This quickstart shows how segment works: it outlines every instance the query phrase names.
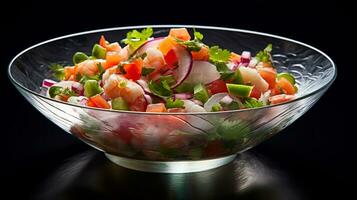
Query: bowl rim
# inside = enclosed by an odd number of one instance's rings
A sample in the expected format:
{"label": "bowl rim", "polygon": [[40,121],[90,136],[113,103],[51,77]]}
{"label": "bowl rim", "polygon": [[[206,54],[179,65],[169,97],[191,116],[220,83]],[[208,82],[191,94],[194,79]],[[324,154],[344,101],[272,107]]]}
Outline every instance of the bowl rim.
{"label": "bowl rim", "polygon": [[[222,114],[226,114],[240,112],[246,112],[256,110],[266,109],[279,106],[286,105],[299,101],[311,96],[324,90],[329,88],[336,78],[337,76],[337,68],[334,62],[327,54],[320,50],[312,46],[302,42],[289,38],[272,34],[261,32],[249,30],[225,27],[214,26],[196,25],[172,24],[166,24],[164,25],[140,25],[105,28],[92,30],[75,33],[57,37],[50,39],[44,41],[31,46],[23,50],[14,57],[10,62],[8,66],[8,76],[11,81],[16,87],[16,88],[20,88],[27,92],[32,94],[40,98],[44,98],[48,100],[63,104],[80,108],[100,111],[105,112],[109,112],[131,114],[163,115],[199,115]],[[268,105],[261,107],[235,110],[231,110],[215,112],[196,112],[174,113],[147,112],[137,111],[126,111],[89,107],[82,105],[73,104],[54,99],[40,94],[27,88],[15,80],[11,73],[11,68],[16,59],[27,52],[35,48],[48,43],[67,38],[89,34],[102,32],[106,32],[120,30],[124,30],[141,29],[146,27],[159,28],[170,28],[174,27],[181,28],[191,28],[204,29],[226,31],[237,32],[251,34],[261,36],[265,36],[273,38],[287,41],[298,44],[311,49],[317,52],[322,55],[332,64],[333,72],[333,76],[331,80],[310,93],[305,94],[299,97],[286,102],[281,103],[272,105]]]}

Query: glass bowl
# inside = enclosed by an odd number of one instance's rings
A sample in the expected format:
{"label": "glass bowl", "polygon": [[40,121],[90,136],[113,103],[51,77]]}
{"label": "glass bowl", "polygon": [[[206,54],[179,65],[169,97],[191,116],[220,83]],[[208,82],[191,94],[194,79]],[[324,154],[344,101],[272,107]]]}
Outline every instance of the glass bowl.
{"label": "glass bowl", "polygon": [[185,25],[153,25],[155,37],[167,35],[170,27],[180,27],[195,28],[203,33],[205,42],[209,45],[215,44],[236,52],[247,50],[254,53],[263,48],[269,43],[273,44],[273,59],[278,71],[288,71],[295,76],[299,87],[299,92],[294,100],[281,104],[252,109],[206,113],[153,113],[107,110],[74,105],[55,100],[42,95],[40,87],[43,79],[52,77],[48,66],[53,62],[67,64],[71,64],[72,55],[77,51],[83,51],[90,54],[92,45],[97,42],[102,34],[110,41],[120,41],[129,30],[146,28],[147,26],[122,27],[97,30],[69,35],[49,40],[35,45],[19,53],[10,63],[8,73],[11,81],[22,95],[40,112],[65,131],[77,137],[89,145],[103,152],[110,160],[119,165],[136,170],[155,172],[180,173],[208,170],[226,164],[234,159],[236,154],[245,151],[250,148],[269,138],[291,124],[313,106],[329,87],[336,77],[336,68],[333,62],[326,54],[311,46],[291,39],[264,33],[228,28]]}

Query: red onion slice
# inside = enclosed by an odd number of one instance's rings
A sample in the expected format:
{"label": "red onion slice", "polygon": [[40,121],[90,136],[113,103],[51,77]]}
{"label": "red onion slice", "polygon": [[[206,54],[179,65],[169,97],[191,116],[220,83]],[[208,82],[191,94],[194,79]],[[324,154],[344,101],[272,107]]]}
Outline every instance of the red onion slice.
{"label": "red onion slice", "polygon": [[73,91],[80,96],[83,96],[84,94],[84,87],[81,83],[77,82],[74,82],[71,87],[72,92]]}
{"label": "red onion slice", "polygon": [[57,83],[56,81],[48,79],[44,79],[42,83],[42,87],[47,88],[48,88]]}

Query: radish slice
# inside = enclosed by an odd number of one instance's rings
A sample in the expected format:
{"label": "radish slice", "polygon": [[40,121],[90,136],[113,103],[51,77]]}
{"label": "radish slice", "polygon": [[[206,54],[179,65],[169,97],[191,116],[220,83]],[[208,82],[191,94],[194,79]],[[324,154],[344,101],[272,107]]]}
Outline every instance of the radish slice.
{"label": "radish slice", "polygon": [[56,81],[48,79],[44,79],[42,83],[42,87],[47,88],[48,88],[57,83]]}
{"label": "radish slice", "polygon": [[157,38],[150,40],[146,42],[137,49],[133,54],[136,55],[140,55],[146,52],[148,50],[146,49],[153,48],[157,48],[160,43],[164,38],[165,37],[161,37]]}
{"label": "radish slice", "polygon": [[257,70],[253,68],[246,67],[240,66],[239,69],[241,73],[243,80],[243,81],[245,84],[250,83],[254,85],[259,91],[263,93],[268,90],[269,85],[259,74]]}
{"label": "radish slice", "polygon": [[229,94],[227,93],[218,93],[213,95],[207,100],[207,101],[204,105],[205,112],[206,111],[211,112],[212,108],[213,105],[220,102],[220,101],[228,95],[229,97]]}
{"label": "radish slice", "polygon": [[192,69],[188,76],[184,82],[186,83],[193,84],[195,85],[199,83],[206,84],[210,83],[220,78],[220,75],[216,68],[216,66],[206,61],[193,61],[192,68]]}
{"label": "radish slice", "polygon": [[174,49],[175,54],[178,59],[178,67],[173,70],[172,74],[175,80],[176,80],[176,84],[172,85],[171,88],[174,88],[178,86],[189,76],[191,71],[192,71],[192,66],[193,62],[191,53],[185,48],[181,46],[176,46]]}

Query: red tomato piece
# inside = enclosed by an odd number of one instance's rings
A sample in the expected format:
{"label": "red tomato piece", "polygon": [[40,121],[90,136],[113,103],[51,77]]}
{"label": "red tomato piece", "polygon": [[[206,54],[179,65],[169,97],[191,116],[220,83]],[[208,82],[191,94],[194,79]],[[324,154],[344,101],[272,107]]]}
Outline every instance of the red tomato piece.
{"label": "red tomato piece", "polygon": [[216,80],[209,84],[208,88],[211,94],[221,93],[224,92],[228,92],[226,85],[226,83],[222,80]]}

